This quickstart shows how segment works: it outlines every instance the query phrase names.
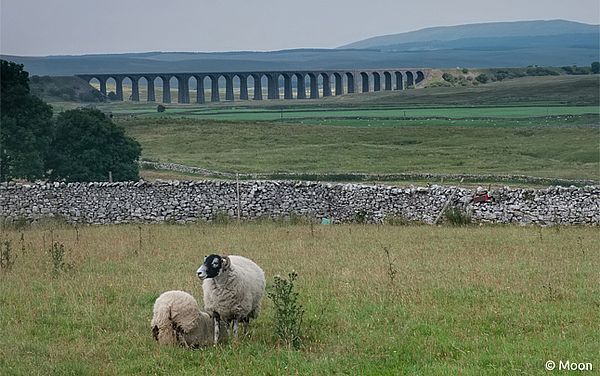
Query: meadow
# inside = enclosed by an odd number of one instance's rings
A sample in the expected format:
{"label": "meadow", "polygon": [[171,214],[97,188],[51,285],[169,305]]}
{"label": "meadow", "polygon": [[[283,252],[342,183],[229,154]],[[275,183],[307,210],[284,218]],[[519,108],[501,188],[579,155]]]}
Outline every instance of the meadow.
{"label": "meadow", "polygon": [[[151,161],[170,162],[228,172],[275,174],[326,174],[343,176],[352,173],[383,174],[411,173],[505,175],[517,174],[549,178],[599,181],[600,157],[597,140],[600,136],[599,84],[596,76],[554,76],[550,77],[530,77],[468,87],[439,87],[390,92],[356,94],[310,100],[278,100],[208,103],[204,105],[168,103],[164,112],[158,114],[155,103],[114,102],[97,104],[98,108],[112,114],[115,122],[125,127],[127,133],[140,142],[143,148],[142,158]],[[53,103],[57,109],[74,107],[75,103]],[[187,178],[179,174],[162,173],[162,177]],[[157,177],[158,173],[143,171],[144,178]]]}
{"label": "meadow", "polygon": [[[33,226],[1,228],[2,247],[17,256],[11,269],[0,269],[0,375],[133,374],[238,374],[279,375],[283,374],[424,375],[462,374],[467,375],[546,374],[544,363],[548,360],[569,360],[597,364],[600,352],[599,279],[600,259],[597,253],[598,229],[589,227],[547,228],[502,226],[464,227],[335,225],[329,226],[267,222],[241,224],[137,225],[74,227],[50,222]],[[302,329],[303,346],[296,351],[279,344],[273,333],[273,306],[265,297],[262,314],[245,337],[235,343],[193,351],[180,348],[160,347],[153,341],[149,324],[154,301],[162,291],[174,289],[189,291],[201,302],[201,287],[194,273],[205,253],[241,254],[252,258],[265,269],[270,290],[274,276],[296,270],[300,276],[295,284],[305,311]],[[60,259],[52,248],[64,250]]]}
{"label": "meadow", "polygon": [[177,163],[220,171],[275,173],[290,172],[313,173],[345,173],[350,172],[383,173],[417,172],[440,173],[519,174],[547,177],[598,179],[598,127],[590,125],[542,125],[536,122],[532,126],[524,123],[513,126],[483,126],[484,121],[475,120],[456,125],[404,124],[389,126],[348,126],[312,125],[309,120],[303,124],[283,122],[221,122],[209,120],[175,119],[167,121],[160,119],[124,119],[118,121],[143,147],[142,157],[148,160]]}

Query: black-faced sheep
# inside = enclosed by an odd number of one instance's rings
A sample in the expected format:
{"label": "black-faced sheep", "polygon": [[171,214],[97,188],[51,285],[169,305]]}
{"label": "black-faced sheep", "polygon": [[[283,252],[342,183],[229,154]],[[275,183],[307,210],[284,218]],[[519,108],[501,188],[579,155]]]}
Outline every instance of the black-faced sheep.
{"label": "black-faced sheep", "polygon": [[190,348],[196,348],[211,345],[216,342],[214,331],[213,321],[209,314],[200,310],[196,301],[190,294],[182,291],[167,291],[162,294],[156,299],[153,310],[153,316],[151,324],[154,339],[162,345],[179,345]]}
{"label": "black-faced sheep", "polygon": [[254,262],[244,257],[232,255],[224,257],[215,254],[205,257],[204,262],[197,271],[198,276],[203,282],[204,308],[213,318],[215,343],[219,336],[219,326],[221,320],[225,321],[227,329],[233,321],[233,334],[237,339],[238,325],[239,321],[246,324],[252,319],[257,318],[260,310],[260,303],[265,291],[265,278],[263,270]]}

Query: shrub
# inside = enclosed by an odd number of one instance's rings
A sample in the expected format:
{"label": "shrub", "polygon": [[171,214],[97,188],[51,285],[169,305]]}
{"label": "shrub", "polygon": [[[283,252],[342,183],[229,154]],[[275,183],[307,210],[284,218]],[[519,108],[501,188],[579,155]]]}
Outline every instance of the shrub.
{"label": "shrub", "polygon": [[355,212],[353,216],[352,221],[353,223],[362,224],[366,224],[367,222],[367,212],[363,210],[358,210],[360,211]]}
{"label": "shrub", "polygon": [[0,250],[0,269],[11,270],[15,262],[16,256],[12,249],[12,244],[10,240],[4,241]]}
{"label": "shrub", "polygon": [[53,268],[53,273],[58,274],[62,271],[66,271],[72,269],[72,265],[66,263],[64,259],[66,253],[64,243],[54,242],[53,243],[49,251],[52,260]]}
{"label": "shrub", "polygon": [[527,68],[526,73],[528,76],[542,76],[555,75],[559,75],[559,73],[551,69],[542,67],[529,67],[531,68]]}
{"label": "shrub", "polygon": [[462,73],[464,74],[466,74],[470,71],[466,68],[462,68]]}
{"label": "shrub", "polygon": [[115,101],[117,100],[117,95],[112,91],[107,94],[107,96],[108,100]]}
{"label": "shrub", "polygon": [[166,111],[166,107],[164,105],[160,104],[157,107],[157,112],[161,113]]}
{"label": "shrub", "polygon": [[571,66],[564,66],[560,68],[567,73],[569,75],[585,75],[590,73],[591,71],[591,67],[578,67],[575,65]]}
{"label": "shrub", "polygon": [[93,91],[84,92],[80,93],[78,97],[81,102],[103,102],[104,100],[104,96],[98,91]]}
{"label": "shrub", "polygon": [[600,62],[594,62],[592,63],[591,64],[591,72],[592,74],[596,74],[600,73]]}
{"label": "shrub", "polygon": [[466,212],[458,208],[454,207],[449,207],[445,210],[444,215],[445,219],[449,224],[457,226],[467,225],[471,223],[471,219],[470,215]]}
{"label": "shrub", "polygon": [[402,226],[407,225],[410,223],[409,222],[404,216],[400,215],[389,215],[391,216],[386,216],[384,219],[384,223],[388,225],[395,226]]}
{"label": "shrub", "polygon": [[220,211],[215,214],[215,215],[213,219],[213,223],[222,225],[226,225],[231,223],[231,218],[226,211]]}
{"label": "shrub", "polygon": [[298,275],[293,271],[288,274],[288,280],[278,275],[274,277],[274,284],[271,290],[267,294],[274,304],[275,333],[284,344],[295,349],[299,349],[302,343],[301,332],[301,327],[304,309],[298,301],[299,294],[294,289],[294,283]]}
{"label": "shrub", "polygon": [[487,83],[489,79],[487,75],[482,73],[475,77],[475,80],[483,84]]}
{"label": "shrub", "polygon": [[442,75],[442,79],[447,82],[453,83],[455,81],[455,77],[451,74],[449,73],[445,73]]}

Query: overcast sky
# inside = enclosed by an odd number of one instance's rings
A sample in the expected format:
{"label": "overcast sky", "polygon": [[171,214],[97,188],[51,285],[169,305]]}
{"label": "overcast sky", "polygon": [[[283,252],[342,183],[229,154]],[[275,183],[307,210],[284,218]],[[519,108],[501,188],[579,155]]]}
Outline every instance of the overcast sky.
{"label": "overcast sky", "polygon": [[42,55],[163,51],[199,51],[272,50],[307,47],[330,48],[374,36],[404,32],[429,27],[483,22],[546,19],[564,19],[595,24],[600,23],[599,0],[552,1],[548,0],[417,0],[411,1],[389,0],[65,0],[0,0],[1,23],[0,53],[16,55]]}

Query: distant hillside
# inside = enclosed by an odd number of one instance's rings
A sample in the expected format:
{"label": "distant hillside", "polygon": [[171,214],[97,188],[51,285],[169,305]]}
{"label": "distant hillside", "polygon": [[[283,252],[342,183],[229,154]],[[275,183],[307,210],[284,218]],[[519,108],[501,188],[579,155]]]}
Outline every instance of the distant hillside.
{"label": "distant hillside", "polygon": [[42,99],[48,101],[63,101],[86,102],[100,102],[104,101],[104,97],[100,92],[83,80],[77,77],[70,76],[64,77],[57,76],[53,77],[45,76],[32,76],[30,79],[30,88],[32,93]]}
{"label": "distant hillside", "polygon": [[[380,49],[384,50],[395,49],[400,45],[413,45],[416,49],[421,43],[427,46],[423,49],[428,49],[427,44],[452,41],[457,41],[460,46],[470,45],[466,40],[474,40],[477,46],[478,40],[496,41],[511,47],[514,43],[523,44],[520,40],[535,37],[557,37],[580,34],[595,35],[597,41],[600,25],[593,25],[563,20],[552,20],[550,21],[525,21],[470,24],[454,26],[433,27],[410,32],[375,37],[348,44],[339,48],[346,49],[350,48],[365,49]],[[453,43],[441,43],[440,46],[451,46]],[[501,42],[506,38],[507,43]],[[593,47],[598,48],[597,42]]]}
{"label": "distant hillside", "polygon": [[599,26],[567,21],[548,21],[506,22],[430,28],[407,33],[372,38],[335,49],[301,49],[265,52],[244,51],[211,53],[181,52],[158,52],[72,56],[24,57],[6,55],[1,58],[23,64],[31,74],[66,76],[80,73],[187,72],[210,72],[266,70],[387,68],[398,67],[430,67],[434,68],[463,67],[521,67],[530,65],[549,66],[589,66],[591,62],[600,60]]}

